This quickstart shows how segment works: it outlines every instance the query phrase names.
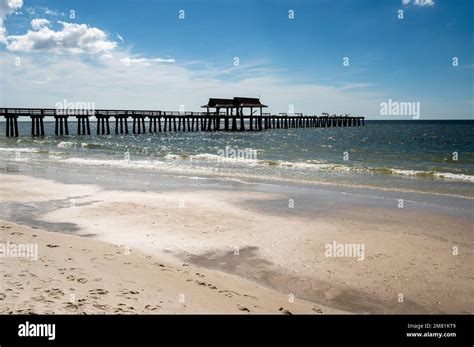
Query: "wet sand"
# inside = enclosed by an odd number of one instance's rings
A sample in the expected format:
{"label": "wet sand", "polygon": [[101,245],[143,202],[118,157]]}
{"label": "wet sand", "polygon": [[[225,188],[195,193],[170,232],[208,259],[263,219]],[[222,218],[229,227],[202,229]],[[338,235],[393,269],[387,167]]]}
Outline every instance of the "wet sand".
{"label": "wet sand", "polygon": [[[290,203],[291,195],[255,189],[228,191],[206,189],[153,192],[114,190],[91,184],[67,184],[19,175],[2,174],[1,196],[2,219],[45,230],[25,231],[24,227],[3,223],[22,235],[1,230],[3,241],[26,242],[35,231],[40,242],[63,245],[55,248],[40,247],[40,262],[7,258],[2,259],[2,276],[7,279],[0,290],[5,296],[0,302],[0,311],[17,313],[20,309],[38,312],[123,312],[149,312],[145,305],[160,306],[159,313],[182,312],[256,312],[329,313],[340,312],[363,313],[474,313],[473,248],[474,241],[471,218],[438,213],[428,210],[390,208],[351,203],[342,199],[333,203],[337,208],[327,209],[317,192],[311,199],[318,208],[300,213],[297,197],[292,208]],[[326,257],[325,245],[334,241],[345,244],[363,244],[366,251],[362,261],[352,257]],[[89,304],[71,308],[66,298],[75,291]],[[185,307],[178,300],[179,293],[199,291],[193,298]],[[48,305],[34,298],[55,296],[44,290],[62,291]],[[138,301],[122,290],[144,293]],[[227,297],[218,291],[222,289],[240,294]],[[80,286],[75,278],[86,278],[88,285]],[[165,274],[173,279],[153,280]],[[128,250],[130,254],[125,260],[122,254]],[[74,259],[73,266],[67,263],[69,257]],[[457,247],[459,254],[453,255],[453,247]],[[258,298],[252,301],[243,294]],[[135,308],[126,310],[120,304]]]}

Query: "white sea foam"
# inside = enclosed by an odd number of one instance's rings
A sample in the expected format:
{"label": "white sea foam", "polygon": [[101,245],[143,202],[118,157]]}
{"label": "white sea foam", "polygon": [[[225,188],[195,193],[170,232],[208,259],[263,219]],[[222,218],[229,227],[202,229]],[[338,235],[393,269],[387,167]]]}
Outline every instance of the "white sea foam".
{"label": "white sea foam", "polygon": [[169,154],[165,156],[166,159],[177,160],[192,160],[219,161],[229,163],[235,163],[253,166],[257,165],[270,166],[286,169],[299,169],[315,171],[321,171],[341,173],[350,173],[371,174],[383,172],[394,175],[412,177],[430,177],[439,179],[460,181],[467,182],[474,182],[474,176],[470,175],[441,172],[414,170],[407,170],[391,168],[382,169],[378,168],[373,169],[359,166],[351,166],[339,164],[329,163],[323,161],[313,160],[309,160],[305,162],[293,162],[277,160],[262,160],[239,158],[226,158],[218,155],[205,153],[188,156]]}
{"label": "white sea foam", "polygon": [[[265,167],[273,167],[284,170],[296,170],[314,172],[333,172],[339,174],[348,173],[371,174],[384,173],[397,176],[419,178],[423,177],[442,180],[474,183],[474,176],[465,174],[431,171],[389,168],[367,168],[360,166],[351,166],[315,160],[309,160],[305,162],[294,162],[278,160],[264,160],[240,158],[228,158],[214,154],[206,153],[202,153],[194,155],[186,155],[168,154],[163,158],[166,160],[154,160],[150,159],[136,160],[85,158],[66,158],[63,156],[64,152],[58,152],[50,151],[38,148],[0,148],[0,152],[26,153],[41,154],[48,154],[49,160],[58,161],[67,164],[98,166],[106,166],[120,168],[138,168],[152,170],[165,170],[175,172],[181,172],[201,174],[217,173],[227,168],[233,170],[233,164],[243,167],[253,167],[258,166]],[[204,167],[195,165],[190,163],[192,161],[211,162],[221,162],[227,164],[223,167],[216,166],[210,167]],[[69,148],[73,146],[74,142],[61,142],[56,146],[60,148]],[[244,174],[251,174],[247,172]],[[22,157],[23,160],[27,159]]]}
{"label": "white sea foam", "polygon": [[422,177],[431,177],[440,179],[451,180],[459,181],[470,182],[474,183],[474,175],[459,174],[443,172],[412,170],[390,169],[391,173],[395,175]]}
{"label": "white sea foam", "polygon": [[435,177],[451,180],[465,181],[469,182],[474,183],[474,176],[472,175],[459,174],[447,173],[435,173]]}
{"label": "white sea foam", "polygon": [[76,143],[72,142],[63,141],[61,142],[56,146],[59,148],[71,148],[75,146],[75,144]]}
{"label": "white sea foam", "polygon": [[0,148],[0,151],[7,152],[13,152],[30,153],[42,153],[45,151],[38,148]]}

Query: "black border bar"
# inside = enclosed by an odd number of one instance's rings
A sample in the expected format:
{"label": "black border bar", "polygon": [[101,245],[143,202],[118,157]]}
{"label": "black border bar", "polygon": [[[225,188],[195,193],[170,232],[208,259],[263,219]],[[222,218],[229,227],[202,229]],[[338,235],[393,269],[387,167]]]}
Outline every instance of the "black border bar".
{"label": "black border bar", "polygon": [[[333,344],[355,345],[359,344],[422,345],[429,344],[455,346],[459,345],[474,346],[474,327],[472,315],[185,315],[178,315],[4,315],[0,315],[0,345],[3,347],[11,345],[106,344],[123,344],[136,345],[153,343],[168,344],[240,344],[244,343],[263,344],[287,344],[291,345],[304,344]],[[55,324],[55,340],[51,341],[46,337],[18,337],[19,325],[27,322],[37,324]],[[455,333],[457,337],[408,337],[406,333]]]}

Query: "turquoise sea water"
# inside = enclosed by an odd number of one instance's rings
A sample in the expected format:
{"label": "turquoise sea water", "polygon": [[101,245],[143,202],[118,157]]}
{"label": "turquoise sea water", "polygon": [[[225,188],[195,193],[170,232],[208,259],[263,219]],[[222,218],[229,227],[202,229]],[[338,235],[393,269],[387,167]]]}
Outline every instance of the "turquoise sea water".
{"label": "turquoise sea water", "polygon": [[[30,123],[20,122],[20,138],[5,138],[5,123],[0,123],[0,156],[3,166],[14,163],[54,166],[66,166],[83,170],[94,167],[113,172],[134,170],[166,173],[196,177],[232,178],[240,180],[281,181],[374,187],[390,190],[420,191],[441,194],[474,197],[474,121],[366,121],[366,127],[344,128],[277,129],[260,132],[186,132],[130,135],[95,135],[94,122],[91,136],[54,136],[54,123],[45,123],[46,137],[30,137]],[[73,122],[70,126],[70,133],[74,134],[76,130]]]}

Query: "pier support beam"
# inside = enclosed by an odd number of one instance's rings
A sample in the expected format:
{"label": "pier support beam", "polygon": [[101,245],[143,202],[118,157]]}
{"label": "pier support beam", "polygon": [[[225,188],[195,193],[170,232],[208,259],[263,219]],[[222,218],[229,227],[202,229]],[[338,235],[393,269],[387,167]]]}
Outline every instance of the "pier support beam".
{"label": "pier support beam", "polygon": [[103,134],[102,135],[108,134],[106,135],[109,135],[110,134],[109,117],[110,116],[96,116],[97,122],[97,130],[96,128],[97,135]]}
{"label": "pier support beam", "polygon": [[86,123],[86,118],[88,121],[88,117],[85,117],[77,116],[77,135],[86,135],[84,134],[91,135],[89,134],[91,133],[87,132]]}
{"label": "pier support beam", "polygon": [[144,116],[132,116],[133,122],[132,132],[133,134],[137,134],[146,133],[145,120]]}
{"label": "pier support beam", "polygon": [[[161,131],[160,117],[156,116],[149,116],[149,133],[157,133],[158,131],[161,132]],[[160,126],[158,126],[159,124]]]}
{"label": "pier support beam", "polygon": [[54,116],[55,120],[55,134],[58,135],[69,135],[68,124],[68,116],[65,116],[61,115],[59,116]]}
{"label": "pier support beam", "polygon": [[31,135],[34,136],[44,136],[44,124],[43,120],[44,116],[33,116],[32,114],[31,119]]}
{"label": "pier support beam", "polygon": [[115,134],[124,134],[124,133],[128,134],[128,123],[127,121],[128,117],[126,116],[115,116]]}
{"label": "pier support beam", "polygon": [[17,115],[5,115],[6,121],[6,136],[9,137],[18,137],[19,135]]}

